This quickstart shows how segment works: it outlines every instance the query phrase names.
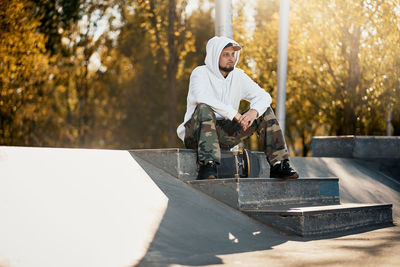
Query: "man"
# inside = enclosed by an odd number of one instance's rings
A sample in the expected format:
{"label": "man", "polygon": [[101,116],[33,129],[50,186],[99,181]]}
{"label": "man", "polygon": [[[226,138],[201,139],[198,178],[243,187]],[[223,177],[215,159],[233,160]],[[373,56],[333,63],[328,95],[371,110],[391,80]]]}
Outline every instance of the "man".
{"label": "man", "polygon": [[[272,101],[271,96],[260,87],[240,69],[236,68],[241,48],[235,41],[225,37],[214,37],[207,42],[205,64],[194,69],[191,75],[187,100],[187,109],[183,122],[177,129],[178,136],[184,143],[186,147],[197,150],[198,162],[200,166],[199,170],[198,179],[215,179],[217,175],[217,166],[221,161],[221,149],[227,149],[231,148],[257,131],[259,138],[263,145],[267,159],[271,166],[271,177],[280,178],[298,178],[298,173],[289,165],[288,153],[283,135],[275,116],[270,106]],[[242,99],[250,101],[250,109],[243,114],[238,113],[239,104]]]}

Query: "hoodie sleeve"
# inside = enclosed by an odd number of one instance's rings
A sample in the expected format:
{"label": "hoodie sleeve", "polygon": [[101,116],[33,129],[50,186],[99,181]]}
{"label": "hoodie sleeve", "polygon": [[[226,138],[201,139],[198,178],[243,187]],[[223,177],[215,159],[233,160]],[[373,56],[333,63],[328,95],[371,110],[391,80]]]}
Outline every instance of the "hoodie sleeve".
{"label": "hoodie sleeve", "polygon": [[189,95],[188,99],[195,105],[202,103],[209,105],[214,111],[223,117],[227,119],[232,120],[238,111],[234,109],[234,108],[230,106],[225,104],[217,99],[212,91],[209,87],[205,82],[208,79],[204,73],[198,69],[195,69],[192,73],[190,77],[189,91]]}
{"label": "hoodie sleeve", "polygon": [[268,93],[263,89],[256,83],[247,75],[243,72],[243,78],[242,80],[244,84],[243,85],[243,99],[250,102],[250,109],[254,109],[258,112],[258,116],[262,116],[263,114],[271,104],[272,103],[272,99],[269,93]]}

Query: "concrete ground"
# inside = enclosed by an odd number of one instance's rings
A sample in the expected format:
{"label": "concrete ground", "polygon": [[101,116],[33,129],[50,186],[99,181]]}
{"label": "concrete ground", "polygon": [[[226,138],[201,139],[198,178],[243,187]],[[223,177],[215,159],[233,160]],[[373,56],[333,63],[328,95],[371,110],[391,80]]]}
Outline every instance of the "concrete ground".
{"label": "concrete ground", "polygon": [[[226,255],[218,255],[224,265],[229,266],[400,266],[400,258],[399,254],[400,248],[400,227],[396,226],[362,233],[330,238],[318,239],[300,239],[302,238],[288,239],[287,241],[268,250]],[[220,264],[208,266],[222,266]]]}
{"label": "concrete ground", "polygon": [[309,172],[323,171],[325,164],[346,175],[340,184],[345,200],[357,200],[360,196],[373,201],[385,202],[392,200],[396,225],[368,231],[361,229],[356,233],[314,238],[304,238],[283,234],[200,192],[147,162],[136,158],[126,151],[8,147],[0,147],[0,267],[38,266],[42,267],[65,266],[83,267],[154,266],[284,266],[400,266],[400,222],[398,214],[399,191],[390,187],[390,183],[382,176],[371,177],[368,170],[346,161],[323,159],[298,160]]}
{"label": "concrete ground", "polygon": [[[137,158],[139,163],[169,199],[169,205],[155,237],[145,256],[137,266],[270,266],[400,266],[400,235],[399,216],[395,217],[396,224],[382,229],[362,229],[357,233],[346,233],[334,236],[328,236],[317,238],[305,238],[286,235],[266,226],[219,202],[191,188],[148,163]],[[376,191],[387,191],[392,198],[395,194],[385,185],[368,181],[374,184]],[[302,162],[304,166],[308,165],[308,171],[314,168],[313,164],[319,163],[315,158],[308,162],[298,158],[296,163]],[[359,194],[364,189],[354,186],[354,190]],[[345,193],[351,188],[344,187],[340,189]],[[371,185],[366,182],[367,188]]]}

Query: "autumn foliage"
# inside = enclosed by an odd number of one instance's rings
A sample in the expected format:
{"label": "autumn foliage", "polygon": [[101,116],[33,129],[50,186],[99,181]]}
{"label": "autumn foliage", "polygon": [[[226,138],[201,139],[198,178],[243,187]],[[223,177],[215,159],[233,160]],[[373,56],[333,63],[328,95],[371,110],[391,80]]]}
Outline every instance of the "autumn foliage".
{"label": "autumn foliage", "polygon": [[[112,148],[146,148],[182,146],[175,134],[176,127],[183,120],[189,77],[194,67],[204,63],[206,41],[214,35],[213,1],[199,1],[198,8],[190,8],[188,0],[116,0],[96,1],[76,0],[40,1],[26,0],[1,0],[0,5],[0,145]],[[386,135],[387,119],[391,118],[392,134],[400,136],[400,0],[312,0],[306,1],[292,0],[290,12],[286,136],[292,154],[309,155],[312,135]],[[234,4],[234,39],[243,46],[239,66],[275,98],[276,93],[279,16],[279,1],[271,0],[241,1]],[[249,139],[248,145],[257,150],[256,144]]]}

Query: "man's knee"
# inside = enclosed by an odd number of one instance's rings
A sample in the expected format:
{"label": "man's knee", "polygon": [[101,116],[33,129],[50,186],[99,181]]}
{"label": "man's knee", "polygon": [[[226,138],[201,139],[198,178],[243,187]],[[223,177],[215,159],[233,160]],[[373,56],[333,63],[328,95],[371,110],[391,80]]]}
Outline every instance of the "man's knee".
{"label": "man's knee", "polygon": [[279,123],[276,117],[272,108],[268,107],[264,114],[259,118],[257,131],[259,135],[263,136],[265,134],[270,135],[274,132],[280,132],[281,130]]}
{"label": "man's knee", "polygon": [[277,118],[272,108],[270,107],[269,106],[265,112],[264,113],[262,117],[261,115],[262,120],[266,122],[269,126],[276,124],[279,125]]}
{"label": "man's knee", "polygon": [[262,117],[266,118],[270,118],[271,119],[276,118],[276,117],[272,108],[270,107],[268,107],[266,111],[264,113]]}
{"label": "man's knee", "polygon": [[197,119],[201,121],[208,120],[215,120],[215,116],[214,112],[210,106],[206,104],[202,103],[201,103],[197,105],[195,110],[194,115],[196,118]]}

